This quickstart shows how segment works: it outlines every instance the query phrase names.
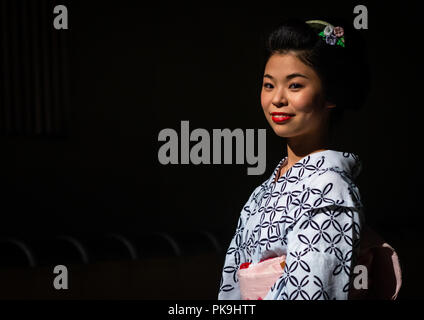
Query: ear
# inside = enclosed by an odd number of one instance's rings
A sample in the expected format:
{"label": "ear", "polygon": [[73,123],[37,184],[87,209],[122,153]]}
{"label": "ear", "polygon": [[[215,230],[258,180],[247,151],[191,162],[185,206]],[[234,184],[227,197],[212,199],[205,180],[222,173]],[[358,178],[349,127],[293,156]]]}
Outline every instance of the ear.
{"label": "ear", "polygon": [[325,108],[330,109],[335,108],[336,106],[336,104],[332,102],[328,101],[326,101],[325,104]]}

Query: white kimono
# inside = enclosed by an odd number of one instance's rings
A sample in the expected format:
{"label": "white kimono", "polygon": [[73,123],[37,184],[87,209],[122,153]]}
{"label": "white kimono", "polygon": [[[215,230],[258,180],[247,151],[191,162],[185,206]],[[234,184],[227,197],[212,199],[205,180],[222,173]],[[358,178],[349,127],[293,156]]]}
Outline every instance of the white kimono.
{"label": "white kimono", "polygon": [[362,205],[358,188],[353,182],[361,170],[361,163],[357,155],[331,150],[326,150],[308,155],[295,164],[275,182],[276,175],[280,167],[286,163],[287,157],[282,159],[269,179],[256,188],[241,211],[235,234],[227,251],[223,270],[218,299],[241,299],[237,274],[240,264],[247,262],[255,264],[264,259],[283,255],[287,256],[283,274],[273,285],[264,299],[275,300],[348,299],[348,294],[353,278],[353,269],[356,264],[359,248],[361,229],[364,222]]}

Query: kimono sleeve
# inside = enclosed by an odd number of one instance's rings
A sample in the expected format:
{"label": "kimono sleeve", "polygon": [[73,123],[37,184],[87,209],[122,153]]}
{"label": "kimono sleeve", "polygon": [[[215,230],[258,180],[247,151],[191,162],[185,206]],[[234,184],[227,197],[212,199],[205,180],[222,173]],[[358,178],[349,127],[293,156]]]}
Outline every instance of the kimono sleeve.
{"label": "kimono sleeve", "polygon": [[225,257],[225,261],[223,269],[218,297],[218,300],[241,300],[239,284],[237,277],[237,273],[240,263],[241,259],[240,255],[241,255],[240,249],[241,245],[243,225],[242,217],[240,216],[235,234],[232,239],[230,245],[228,249]]}
{"label": "kimono sleeve", "polygon": [[362,222],[362,213],[360,208],[332,205],[306,211],[287,233],[287,252],[286,263],[283,274],[268,293],[265,299],[293,300],[346,300],[348,297],[353,271],[359,251],[359,241]]}
{"label": "kimono sleeve", "polygon": [[239,217],[235,233],[232,239],[226,254],[218,296],[218,300],[239,300],[241,299],[239,283],[237,276],[237,272],[239,268],[241,261],[245,262],[246,258],[243,248],[244,247],[243,240],[243,233],[246,221],[248,218],[250,211],[255,204],[255,198],[259,190],[258,186],[249,198],[244,207]]}

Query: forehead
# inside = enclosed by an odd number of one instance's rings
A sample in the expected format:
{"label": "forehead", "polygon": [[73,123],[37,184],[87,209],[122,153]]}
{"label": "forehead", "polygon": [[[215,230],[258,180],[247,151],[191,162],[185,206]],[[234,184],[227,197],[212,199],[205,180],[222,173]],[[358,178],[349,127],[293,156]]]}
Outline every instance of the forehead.
{"label": "forehead", "polygon": [[316,73],[313,68],[307,65],[303,62],[293,53],[288,53],[286,54],[273,54],[269,59],[266,65],[265,69],[265,73],[271,74],[272,76],[280,78],[284,78],[288,75],[295,73],[300,73],[305,75],[312,79],[317,77]]}

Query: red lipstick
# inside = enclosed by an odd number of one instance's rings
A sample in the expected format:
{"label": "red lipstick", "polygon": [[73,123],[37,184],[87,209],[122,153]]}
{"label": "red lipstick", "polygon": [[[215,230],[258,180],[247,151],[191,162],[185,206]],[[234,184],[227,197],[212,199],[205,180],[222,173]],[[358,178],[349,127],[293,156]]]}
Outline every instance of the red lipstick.
{"label": "red lipstick", "polygon": [[283,112],[273,112],[271,113],[272,119],[275,123],[281,123],[285,122],[295,116],[294,114],[291,114]]}

